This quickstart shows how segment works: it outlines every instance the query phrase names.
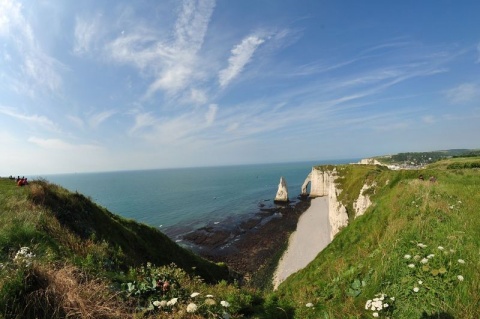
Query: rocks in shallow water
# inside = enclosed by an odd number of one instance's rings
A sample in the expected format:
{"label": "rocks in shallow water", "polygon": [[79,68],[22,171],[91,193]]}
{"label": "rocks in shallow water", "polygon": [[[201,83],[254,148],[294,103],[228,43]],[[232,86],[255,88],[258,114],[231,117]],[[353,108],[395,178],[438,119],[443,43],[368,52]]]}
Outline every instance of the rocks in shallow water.
{"label": "rocks in shallow water", "polygon": [[280,184],[279,182],[278,188],[274,202],[288,202],[289,200],[288,195],[288,191],[286,181],[284,177],[282,176],[280,179]]}

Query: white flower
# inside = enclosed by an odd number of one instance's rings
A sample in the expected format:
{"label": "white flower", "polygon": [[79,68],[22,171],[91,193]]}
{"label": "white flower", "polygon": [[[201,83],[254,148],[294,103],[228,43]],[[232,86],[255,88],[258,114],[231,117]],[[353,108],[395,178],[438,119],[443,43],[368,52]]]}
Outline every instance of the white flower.
{"label": "white flower", "polygon": [[378,312],[374,312],[373,314],[372,312],[373,317],[379,317],[379,316]]}
{"label": "white flower", "polygon": [[422,285],[423,283],[424,282],[420,280],[419,279],[418,284]]}
{"label": "white flower", "polygon": [[367,310],[371,307],[372,303],[372,300],[367,300],[366,304],[365,305],[365,309]]}
{"label": "white flower", "polygon": [[156,307],[161,307],[161,302],[157,300],[153,302],[153,305]]}
{"label": "white flower", "polygon": [[306,307],[309,308],[313,307],[313,303],[308,303],[307,302]]}
{"label": "white flower", "polygon": [[465,261],[462,259],[458,259],[458,263],[463,264],[465,264]]}
{"label": "white flower", "polygon": [[464,279],[465,278],[461,275],[458,275],[457,278],[459,281],[463,281]]}
{"label": "white flower", "polygon": [[161,300],[163,301],[160,301],[160,307],[166,307],[168,304],[169,303],[165,300]]}
{"label": "white flower", "polygon": [[189,304],[188,304],[187,308],[187,312],[190,313],[194,313],[197,309],[197,305],[195,303],[191,303]]}
{"label": "white flower", "polygon": [[214,296],[210,294],[206,295],[207,298],[213,298]]}
{"label": "white flower", "polygon": [[417,260],[416,261],[420,259],[421,257],[419,255],[415,255],[413,258],[415,259],[413,260]]}
{"label": "white flower", "polygon": [[389,306],[389,304],[388,303],[384,303],[383,306],[384,308],[388,308]]}
{"label": "white flower", "polygon": [[428,246],[422,243],[418,243],[417,246],[421,248],[425,248]]}
{"label": "white flower", "polygon": [[172,306],[176,304],[178,300],[178,298],[172,298],[171,300],[167,302],[167,306]]}
{"label": "white flower", "polygon": [[421,261],[421,263],[425,264],[428,263],[428,259],[427,258],[423,258]]}
{"label": "white flower", "polygon": [[419,290],[419,288],[418,287],[414,287],[413,290],[414,292],[418,292]]}
{"label": "white flower", "polygon": [[199,295],[201,294],[197,292],[195,292],[191,294],[191,297],[194,298]]}
{"label": "white flower", "polygon": [[444,250],[444,248],[445,247],[441,246],[436,247],[440,250]]}
{"label": "white flower", "polygon": [[372,301],[372,310],[382,310],[383,306],[383,305],[382,301],[377,298],[376,298],[377,300],[374,299],[373,303]]}
{"label": "white flower", "polygon": [[409,264],[408,267],[411,268],[415,268],[415,265],[413,264]]}
{"label": "white flower", "polygon": [[391,297],[390,300],[395,301],[395,297]]}
{"label": "white flower", "polygon": [[229,302],[223,300],[219,303],[224,307],[226,307],[226,308],[230,306]]}
{"label": "white flower", "polygon": [[405,259],[410,259],[411,257],[411,255],[407,254],[405,255],[404,256]]}
{"label": "white flower", "polygon": [[434,257],[436,255],[433,254],[431,254],[426,257],[429,259],[430,259]]}

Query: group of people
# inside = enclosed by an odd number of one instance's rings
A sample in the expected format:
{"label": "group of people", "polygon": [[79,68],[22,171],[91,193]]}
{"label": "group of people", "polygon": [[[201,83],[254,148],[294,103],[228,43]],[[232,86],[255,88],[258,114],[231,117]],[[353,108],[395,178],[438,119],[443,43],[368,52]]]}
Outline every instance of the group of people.
{"label": "group of people", "polygon": [[9,178],[16,181],[18,187],[19,186],[23,186],[28,185],[28,179],[23,176],[20,179],[20,176],[16,176],[18,177],[16,178],[12,176],[9,177]]}

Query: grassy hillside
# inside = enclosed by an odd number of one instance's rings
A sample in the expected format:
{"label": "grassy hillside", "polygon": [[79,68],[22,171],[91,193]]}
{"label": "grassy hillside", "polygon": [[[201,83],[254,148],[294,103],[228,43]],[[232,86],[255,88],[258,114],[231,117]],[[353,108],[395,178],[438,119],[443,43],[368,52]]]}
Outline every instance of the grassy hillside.
{"label": "grassy hillside", "polygon": [[[480,183],[479,156],[438,161],[422,170],[391,171],[383,167],[367,165],[341,165],[336,167],[338,172],[337,187],[343,190],[338,198],[349,210],[350,222],[315,260],[304,269],[288,278],[275,292],[242,287],[228,282],[228,268],[204,260],[179,247],[155,229],[117,216],[98,206],[82,195],[42,181],[37,181],[22,189],[9,179],[0,179],[0,318],[253,318],[266,319],[289,318],[374,318],[374,314],[386,318],[480,318]],[[355,219],[351,212],[353,203],[365,183],[372,186],[367,190],[373,203],[364,215]],[[429,176],[435,176],[436,182],[429,182]]]}
{"label": "grassy hillside", "polygon": [[[376,187],[372,199],[374,204],[364,215],[351,222],[309,266],[287,279],[279,288],[277,295],[281,303],[288,304],[294,308],[296,318],[372,318],[375,311],[380,317],[407,318],[480,318],[480,209],[480,171],[464,163],[480,163],[480,158],[454,158],[438,162],[424,170],[398,171],[378,170],[375,174]],[[373,299],[383,297],[381,310],[372,310]],[[436,182],[418,179],[419,175],[436,177]],[[355,167],[349,166],[348,170],[357,171]]]}

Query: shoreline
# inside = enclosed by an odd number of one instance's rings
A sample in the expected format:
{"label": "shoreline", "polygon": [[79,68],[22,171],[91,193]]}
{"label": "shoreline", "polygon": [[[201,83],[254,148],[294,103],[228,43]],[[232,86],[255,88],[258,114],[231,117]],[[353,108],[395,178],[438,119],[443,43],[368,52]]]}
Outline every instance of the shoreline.
{"label": "shoreline", "polygon": [[208,225],[190,233],[183,235],[181,239],[183,243],[189,243],[190,249],[197,254],[209,260],[216,262],[223,262],[235,272],[241,274],[247,282],[260,283],[264,287],[272,285],[272,278],[281,256],[288,247],[289,237],[297,228],[300,217],[308,210],[311,204],[311,199],[299,197],[297,201],[291,203],[275,205],[274,207],[261,209],[255,214],[249,216],[233,225],[227,221],[212,225]]}
{"label": "shoreline", "polygon": [[288,247],[279,261],[278,266],[273,277],[273,285],[275,289],[286,279],[292,274],[306,267],[331,241],[330,235],[331,229],[329,218],[329,202],[328,197],[319,197],[311,200],[311,206],[299,217],[297,228],[291,235],[288,243]]}

